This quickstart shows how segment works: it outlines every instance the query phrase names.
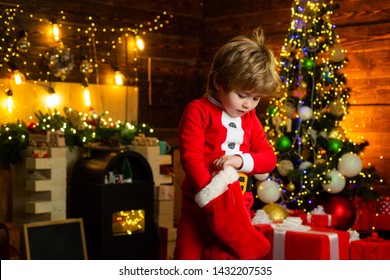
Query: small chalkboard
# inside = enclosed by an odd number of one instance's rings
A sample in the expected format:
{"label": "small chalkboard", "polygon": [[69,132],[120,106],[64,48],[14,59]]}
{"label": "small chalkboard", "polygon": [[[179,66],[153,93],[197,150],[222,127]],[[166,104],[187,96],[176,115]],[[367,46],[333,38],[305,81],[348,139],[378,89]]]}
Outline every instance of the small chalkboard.
{"label": "small chalkboard", "polygon": [[23,225],[26,250],[26,256],[28,260],[87,260],[87,254],[83,222],[81,218],[75,218],[58,221],[35,222]]}

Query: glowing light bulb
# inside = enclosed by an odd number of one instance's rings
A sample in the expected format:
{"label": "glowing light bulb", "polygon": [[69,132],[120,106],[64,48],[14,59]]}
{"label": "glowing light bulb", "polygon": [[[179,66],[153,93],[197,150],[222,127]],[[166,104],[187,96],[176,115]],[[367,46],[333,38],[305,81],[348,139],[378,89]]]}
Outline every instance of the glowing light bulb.
{"label": "glowing light bulb", "polygon": [[7,99],[7,104],[6,102],[8,111],[9,112],[11,113],[13,109],[13,99],[12,95],[10,96],[8,96]]}
{"label": "glowing light bulb", "polygon": [[84,87],[83,93],[84,97],[84,101],[86,106],[89,107],[91,106],[90,92],[88,88],[89,87]]}
{"label": "glowing light bulb", "polygon": [[22,73],[18,70],[14,70],[12,74],[12,76],[14,80],[16,85],[20,85],[24,83],[25,79],[25,77],[23,73]]}
{"label": "glowing light bulb", "polygon": [[57,23],[53,23],[53,29],[52,27],[53,32],[53,36],[55,41],[59,41],[60,39],[60,31],[59,27]]}
{"label": "glowing light bulb", "polygon": [[118,85],[123,85],[124,81],[124,77],[122,73],[119,71],[115,71],[115,84]]}
{"label": "glowing light bulb", "polygon": [[140,51],[143,51],[145,47],[144,40],[143,42],[142,38],[138,35],[135,36],[136,44],[137,46]]}
{"label": "glowing light bulb", "polygon": [[46,99],[46,103],[49,108],[52,108],[59,104],[60,99],[58,95],[54,92],[55,93],[50,93],[48,97]]}

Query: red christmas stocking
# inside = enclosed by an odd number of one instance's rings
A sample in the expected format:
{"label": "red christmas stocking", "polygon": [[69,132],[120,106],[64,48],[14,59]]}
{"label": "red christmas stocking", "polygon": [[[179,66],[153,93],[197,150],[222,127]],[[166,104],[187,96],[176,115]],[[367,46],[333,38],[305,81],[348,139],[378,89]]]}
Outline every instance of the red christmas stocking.
{"label": "red christmas stocking", "polygon": [[241,188],[238,181],[238,175],[236,171],[233,167],[227,167],[214,176],[211,182],[204,188],[196,194],[195,199],[199,206],[205,210],[211,228],[218,239],[218,241],[210,245],[210,247],[205,249],[203,257],[209,259],[239,259],[243,260],[258,259],[262,259],[269,251],[271,246],[269,242],[260,232],[256,231],[251,222],[243,202]]}

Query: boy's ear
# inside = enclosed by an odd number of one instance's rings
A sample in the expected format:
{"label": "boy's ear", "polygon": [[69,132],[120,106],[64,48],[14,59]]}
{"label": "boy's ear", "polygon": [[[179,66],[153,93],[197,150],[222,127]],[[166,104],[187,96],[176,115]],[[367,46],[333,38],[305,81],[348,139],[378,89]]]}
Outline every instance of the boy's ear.
{"label": "boy's ear", "polygon": [[220,89],[220,85],[218,81],[217,75],[214,75],[213,79],[213,83],[216,90],[219,90]]}

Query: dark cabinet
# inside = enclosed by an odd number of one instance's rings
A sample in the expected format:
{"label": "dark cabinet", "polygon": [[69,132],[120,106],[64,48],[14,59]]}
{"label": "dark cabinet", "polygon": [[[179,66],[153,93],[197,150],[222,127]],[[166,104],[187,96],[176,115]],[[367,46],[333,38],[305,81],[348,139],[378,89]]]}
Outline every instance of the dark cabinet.
{"label": "dark cabinet", "polygon": [[[154,185],[152,171],[147,161],[141,154],[131,151],[91,150],[89,157],[79,159],[74,166],[71,176],[70,209],[71,217],[83,217],[88,254],[90,259],[158,259],[158,236],[156,227],[153,220],[153,198]],[[122,183],[120,173],[123,169],[124,161],[130,163],[132,178],[132,183]],[[116,176],[115,182],[108,183],[109,174]]]}

